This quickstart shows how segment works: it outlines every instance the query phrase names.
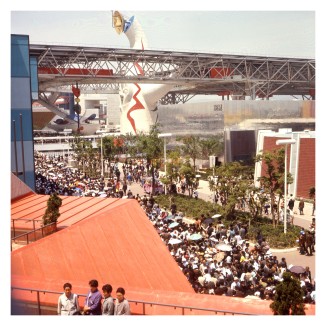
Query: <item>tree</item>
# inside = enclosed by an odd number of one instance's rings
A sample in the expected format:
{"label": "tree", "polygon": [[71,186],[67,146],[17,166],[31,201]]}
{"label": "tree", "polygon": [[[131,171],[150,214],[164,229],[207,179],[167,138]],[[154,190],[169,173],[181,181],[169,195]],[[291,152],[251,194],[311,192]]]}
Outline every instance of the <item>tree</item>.
{"label": "tree", "polygon": [[159,133],[157,123],[151,127],[149,134],[140,133],[140,134],[136,136],[136,146],[140,153],[146,158],[147,162],[150,166],[152,179],[152,195],[155,191],[155,174],[154,176],[155,169],[160,167],[161,163],[161,159],[163,155],[163,142],[162,138],[158,138],[158,133]]}
{"label": "tree", "polygon": [[[281,198],[284,194],[284,189],[285,167],[284,165],[285,149],[281,148],[273,151],[266,151],[261,154],[259,154],[255,157],[256,162],[264,162],[265,170],[262,170],[262,175],[258,179],[263,190],[269,193],[271,201],[271,207],[273,226],[275,227],[278,222],[279,218],[278,218],[276,223],[274,208],[273,210],[277,194],[279,199],[277,204],[278,212]],[[287,183],[290,184],[294,181],[290,173],[287,173]],[[286,205],[286,203],[283,204]]]}
{"label": "tree", "polygon": [[62,199],[56,194],[58,193],[52,193],[49,198],[47,202],[47,208],[42,218],[43,222],[43,226],[53,223],[57,222],[58,217],[60,216],[59,209],[62,204]]}
{"label": "tree", "polygon": [[309,190],[309,197],[313,199],[315,198],[315,187],[311,187]]}
{"label": "tree", "polygon": [[191,135],[193,136],[188,136],[179,138],[176,140],[181,140],[183,144],[181,147],[182,154],[185,156],[189,156],[193,161],[193,167],[195,170],[196,166],[196,159],[200,157],[202,149],[201,151],[200,138],[196,136]]}
{"label": "tree", "polygon": [[234,217],[236,206],[239,201],[245,199],[246,197],[249,186],[252,184],[252,168],[244,165],[239,162],[232,162],[230,163],[224,164],[219,167],[215,171],[215,175],[217,176],[217,180],[213,178],[209,182],[209,186],[210,190],[214,192],[215,196],[217,193],[221,199],[222,206],[224,211],[225,218],[230,219]]}
{"label": "tree", "polygon": [[[115,161],[114,160],[116,153],[116,148],[114,144],[114,137],[112,136],[106,136],[102,138],[103,152],[103,159],[107,159],[109,163],[113,161]],[[101,145],[101,140],[98,140],[98,144],[100,148]]]}
{"label": "tree", "polygon": [[168,155],[168,162],[166,163],[167,169],[166,168],[167,172],[165,177],[160,177],[160,181],[167,186],[168,185],[169,185],[170,193],[172,189],[172,184],[176,183],[179,179],[180,175],[179,171],[182,164],[182,161],[180,157],[180,151],[177,147],[175,150],[170,152]]}
{"label": "tree", "polygon": [[91,142],[85,139],[83,139],[77,135],[74,140],[72,145],[78,165],[77,167],[82,169],[83,173],[87,174],[92,177],[97,177],[100,173],[100,164],[101,164],[99,151],[96,149],[94,149]]}
{"label": "tree", "polygon": [[253,219],[257,218],[260,214],[261,217],[263,208],[268,199],[265,193],[262,193],[260,188],[255,186],[253,182],[248,188],[247,195],[248,199],[248,203],[249,209]]}
{"label": "tree", "polygon": [[[106,136],[102,138],[103,152],[103,160],[104,160],[110,164],[111,162],[115,161],[116,156],[123,153],[124,140],[122,137]],[[98,140],[98,146],[101,150],[101,140]]]}
{"label": "tree", "polygon": [[188,189],[189,197],[192,197],[193,191],[194,188],[197,183],[197,181],[195,171],[193,167],[191,165],[189,160],[186,160],[181,166],[179,171],[180,177],[184,177],[185,178],[186,184]]}
{"label": "tree", "polygon": [[200,140],[201,156],[202,159],[209,159],[209,156],[213,155],[215,156],[219,156],[222,152],[223,154],[224,147],[224,143],[222,137],[223,136],[212,136],[214,137],[210,137],[203,139]]}
{"label": "tree", "polygon": [[[122,147],[121,149],[122,153],[128,154],[129,157],[135,157],[140,154],[142,149],[141,146],[142,144],[138,141],[139,137],[130,133],[129,134],[123,135],[120,136],[120,143],[122,143]],[[140,134],[140,136],[145,136],[145,134]]]}
{"label": "tree", "polygon": [[292,274],[288,272],[283,272],[283,281],[277,285],[275,289],[276,291],[275,297],[274,301],[270,304],[270,308],[271,308],[275,315],[305,315],[305,308],[303,296],[303,291],[300,285],[299,280],[292,276]]}

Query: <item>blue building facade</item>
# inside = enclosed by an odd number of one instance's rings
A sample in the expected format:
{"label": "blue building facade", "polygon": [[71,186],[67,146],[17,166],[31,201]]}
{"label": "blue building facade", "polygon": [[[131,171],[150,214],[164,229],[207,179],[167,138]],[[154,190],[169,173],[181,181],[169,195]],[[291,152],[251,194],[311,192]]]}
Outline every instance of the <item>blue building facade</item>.
{"label": "blue building facade", "polygon": [[11,171],[16,175],[35,192],[35,178],[33,132],[32,109],[32,101],[38,99],[37,58],[30,57],[29,52],[29,35],[11,35],[11,125]]}

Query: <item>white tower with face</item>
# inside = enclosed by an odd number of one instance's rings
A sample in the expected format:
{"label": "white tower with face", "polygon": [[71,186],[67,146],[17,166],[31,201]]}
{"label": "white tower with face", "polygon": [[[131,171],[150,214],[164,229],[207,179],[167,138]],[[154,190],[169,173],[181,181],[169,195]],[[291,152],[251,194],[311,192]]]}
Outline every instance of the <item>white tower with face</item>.
{"label": "white tower with face", "polygon": [[[121,109],[120,128],[121,134],[136,134],[140,132],[148,133],[151,126],[157,121],[157,101],[170,91],[175,85],[159,84],[142,84],[134,83],[132,84],[121,84],[120,89],[120,94],[122,98],[121,105]],[[120,12],[116,11],[113,14],[113,25],[118,34],[124,33],[128,38],[131,49],[141,49],[143,50],[147,48],[147,40],[141,26],[135,17],[135,16],[130,17],[123,16]],[[141,66],[138,62],[134,62],[134,67],[137,74],[144,75],[144,72]]]}

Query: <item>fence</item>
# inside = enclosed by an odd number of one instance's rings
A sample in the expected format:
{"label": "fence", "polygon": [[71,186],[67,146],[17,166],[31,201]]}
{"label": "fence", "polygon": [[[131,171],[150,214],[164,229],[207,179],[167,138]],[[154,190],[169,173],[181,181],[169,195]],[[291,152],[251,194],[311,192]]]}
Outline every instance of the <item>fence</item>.
{"label": "fence", "polygon": [[11,251],[12,249],[13,243],[17,243],[25,245],[29,244],[32,241],[36,241],[56,231],[56,222],[51,223],[47,225],[39,227],[40,228],[35,228],[35,222],[40,222],[40,220],[39,220],[18,219],[20,221],[24,220],[29,222],[33,222],[33,230],[17,235],[16,234],[16,233],[20,232],[16,230],[15,224],[15,220],[12,220],[13,225],[12,230],[13,237],[11,239]]}
{"label": "fence", "polygon": [[[59,296],[62,292],[16,287],[11,287],[12,295],[11,315],[55,315],[57,310],[57,306],[49,302],[57,302]],[[155,315],[154,307],[166,307],[166,315],[171,315],[171,309],[179,311],[178,315],[194,314],[195,311],[202,312],[213,315],[255,315],[253,314],[233,311],[229,311],[191,306],[187,306],[161,303],[148,301],[134,300],[128,298],[128,302],[130,303],[131,311],[133,315]],[[17,291],[21,291],[25,292],[22,300],[22,298]],[[87,297],[83,294],[76,294],[80,297]]]}

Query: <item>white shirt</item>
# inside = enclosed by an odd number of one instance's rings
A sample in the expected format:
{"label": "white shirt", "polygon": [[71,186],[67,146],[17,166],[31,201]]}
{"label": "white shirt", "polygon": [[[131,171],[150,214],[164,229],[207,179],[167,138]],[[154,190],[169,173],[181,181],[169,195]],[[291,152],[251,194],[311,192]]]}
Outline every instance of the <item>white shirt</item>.
{"label": "white shirt", "polygon": [[59,315],[71,315],[75,312],[80,310],[79,306],[78,299],[77,295],[72,293],[68,299],[64,292],[63,294],[59,296],[58,303],[57,311]]}
{"label": "white shirt", "polygon": [[211,275],[208,273],[204,275],[204,278],[206,282],[210,282],[211,280]]}
{"label": "white shirt", "polygon": [[131,315],[130,308],[128,301],[125,299],[121,302],[120,303],[117,299],[115,303],[114,315]]}
{"label": "white shirt", "polygon": [[234,280],[231,284],[230,288],[233,290],[235,290],[236,286],[238,286],[238,282]]}
{"label": "white shirt", "polygon": [[234,238],[236,239],[236,243],[237,245],[241,243],[240,242],[242,239],[240,235],[235,235]]}

